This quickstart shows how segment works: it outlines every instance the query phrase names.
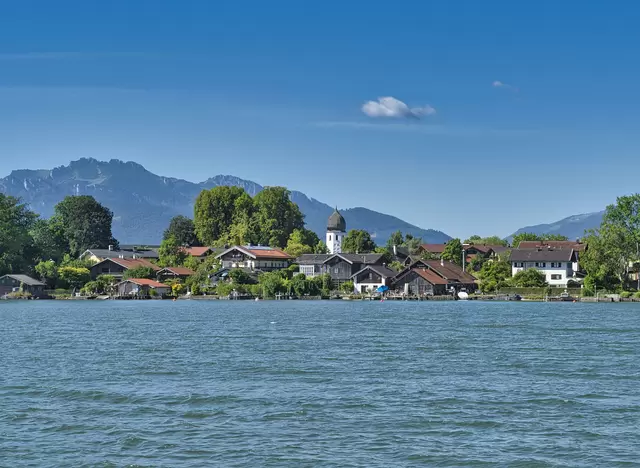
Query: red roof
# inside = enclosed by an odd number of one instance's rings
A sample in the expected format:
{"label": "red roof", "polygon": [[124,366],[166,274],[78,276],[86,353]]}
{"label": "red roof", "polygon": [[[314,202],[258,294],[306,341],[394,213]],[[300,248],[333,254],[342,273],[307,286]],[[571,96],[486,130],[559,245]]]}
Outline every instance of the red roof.
{"label": "red roof", "polygon": [[421,247],[426,251],[432,253],[443,253],[444,250],[446,246],[446,244],[421,244]]}
{"label": "red roof", "polygon": [[199,257],[203,256],[208,253],[212,249],[209,247],[190,247],[184,249],[188,255],[195,257]]}
{"label": "red roof", "polygon": [[448,281],[440,276],[434,272],[430,270],[421,268],[415,268],[410,271],[413,271],[424,279],[430,283],[434,285],[439,284],[448,284]]}
{"label": "red roof", "polygon": [[162,272],[166,270],[176,275],[181,276],[189,276],[194,274],[194,273],[191,269],[184,267],[167,267],[160,271]]}
{"label": "red roof", "polygon": [[274,248],[266,249],[262,248],[260,249],[242,248],[253,255],[257,258],[262,258],[285,259],[291,259],[292,257],[283,251]]}
{"label": "red roof", "polygon": [[128,281],[136,284],[142,286],[148,286],[154,288],[167,288],[171,287],[167,285],[154,280],[141,278],[130,278],[124,281]]}
{"label": "red roof", "polygon": [[131,269],[139,267],[149,267],[155,271],[159,271],[160,269],[158,266],[144,259],[128,259],[114,258],[110,258],[103,261],[106,262],[111,261],[122,266],[127,269]]}

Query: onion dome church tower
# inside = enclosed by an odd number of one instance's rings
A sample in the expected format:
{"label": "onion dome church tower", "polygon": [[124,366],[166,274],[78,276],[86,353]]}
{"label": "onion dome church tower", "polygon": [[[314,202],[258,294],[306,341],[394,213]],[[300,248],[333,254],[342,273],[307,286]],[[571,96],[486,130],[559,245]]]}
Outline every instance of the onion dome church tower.
{"label": "onion dome church tower", "polygon": [[346,234],[346,223],[344,217],[341,215],[336,207],[335,211],[331,215],[328,220],[326,236],[326,244],[330,254],[342,253],[342,243]]}

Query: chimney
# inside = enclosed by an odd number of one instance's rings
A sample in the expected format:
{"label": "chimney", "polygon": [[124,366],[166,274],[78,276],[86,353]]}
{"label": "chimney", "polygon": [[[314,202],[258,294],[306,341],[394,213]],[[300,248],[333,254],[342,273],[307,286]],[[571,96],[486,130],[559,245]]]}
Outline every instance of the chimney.
{"label": "chimney", "polygon": [[444,261],[442,257],[441,256],[440,262],[441,266],[444,266]]}
{"label": "chimney", "polygon": [[108,249],[109,251],[113,251],[114,250],[114,246],[112,245],[108,245]]}
{"label": "chimney", "polygon": [[393,253],[395,257],[397,254],[397,247],[394,243],[393,248]]}

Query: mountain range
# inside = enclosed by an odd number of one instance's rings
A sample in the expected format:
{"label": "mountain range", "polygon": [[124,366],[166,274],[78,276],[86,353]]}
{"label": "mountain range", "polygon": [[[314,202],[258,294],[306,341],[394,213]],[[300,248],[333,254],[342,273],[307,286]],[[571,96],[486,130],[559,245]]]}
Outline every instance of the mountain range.
{"label": "mountain range", "polygon": [[[16,170],[0,180],[0,192],[20,198],[44,218],[52,215],[56,204],[68,195],[91,195],[114,212],[113,234],[122,243],[143,245],[158,244],[172,217],[178,215],[193,216],[193,204],[200,191],[222,185],[242,187],[252,196],[262,190],[262,186],[254,182],[227,175],[218,175],[199,183],[154,174],[136,162],[125,162],[115,159],[106,162],[88,158],[82,158],[67,165],[48,170]],[[341,209],[349,229],[364,229],[370,232],[378,244],[384,243],[391,233],[398,230],[423,238],[426,243],[443,243],[450,239],[444,232],[431,229],[423,229],[392,216],[361,207]],[[291,200],[298,204],[305,217],[306,225],[323,239],[328,218],[333,211],[332,207],[297,191],[291,191]]]}
{"label": "mountain range", "polygon": [[584,237],[586,230],[596,228],[600,226],[604,212],[602,211],[570,216],[555,222],[547,224],[542,224],[524,227],[519,229],[508,238],[510,239],[515,235],[524,232],[538,234],[558,234],[566,236],[570,239],[578,239]]}

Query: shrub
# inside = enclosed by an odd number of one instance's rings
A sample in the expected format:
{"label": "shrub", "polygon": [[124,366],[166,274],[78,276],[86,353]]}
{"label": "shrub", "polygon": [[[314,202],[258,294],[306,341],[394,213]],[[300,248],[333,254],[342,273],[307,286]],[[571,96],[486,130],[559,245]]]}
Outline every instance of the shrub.
{"label": "shrub", "polygon": [[192,295],[201,295],[202,293],[200,285],[196,283],[194,283],[193,285],[192,283],[190,290]]}
{"label": "shrub", "polygon": [[633,296],[635,298],[640,299],[640,291],[636,292]]}
{"label": "shrub", "polygon": [[151,288],[149,290],[149,296],[154,297],[155,297],[159,294],[158,293],[155,289]]}
{"label": "shrub", "polygon": [[632,295],[632,293],[628,291],[623,291],[620,293],[620,297],[626,299],[626,298],[630,298]]}
{"label": "shrub", "polygon": [[345,293],[350,294],[354,293],[354,283],[351,281],[346,281],[340,285],[340,290]]}

